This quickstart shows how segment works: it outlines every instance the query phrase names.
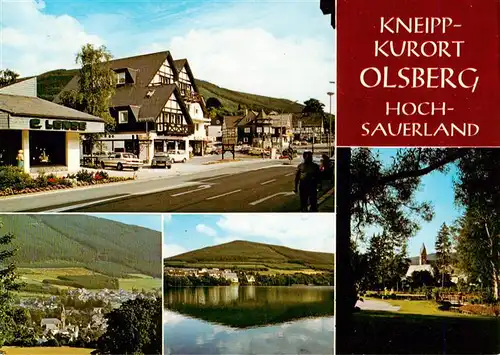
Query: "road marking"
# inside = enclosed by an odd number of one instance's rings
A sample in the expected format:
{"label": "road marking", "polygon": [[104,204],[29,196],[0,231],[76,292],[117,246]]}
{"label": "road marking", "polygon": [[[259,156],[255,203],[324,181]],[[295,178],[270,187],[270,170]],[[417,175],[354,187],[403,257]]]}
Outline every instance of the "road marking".
{"label": "road marking", "polygon": [[276,179],[271,179],[273,180],[269,180],[261,183],[261,185],[265,185],[276,181]]}
{"label": "road marking", "polygon": [[40,213],[53,213],[69,211],[76,209],[88,207],[94,205],[100,204],[116,200],[123,199],[135,196],[146,195],[159,192],[180,188],[189,187],[189,186],[198,185],[195,183],[186,183],[182,184],[176,185],[169,187],[133,193],[128,194],[89,202],[67,206],[62,207],[54,209],[45,210]]}
{"label": "road marking", "polygon": [[211,187],[211,185],[200,185],[202,186],[198,186],[198,188],[193,190],[182,192],[175,194],[171,195],[171,197],[175,197],[192,193],[207,189]]}
{"label": "road marking", "polygon": [[295,195],[295,193],[293,192],[280,192],[274,194],[258,200],[250,203],[250,205],[254,206],[259,204],[269,199],[273,198],[277,196],[288,196]]}
{"label": "road marking", "polygon": [[229,195],[242,191],[243,190],[239,189],[237,190],[236,190],[226,193],[219,195],[213,196],[211,197],[205,199],[207,200],[211,200],[215,199]]}
{"label": "road marking", "polygon": [[204,182],[208,181],[211,181],[223,178],[228,176],[231,174],[223,174],[223,175],[212,177],[204,179],[203,179],[198,180]]}
{"label": "road marking", "polygon": [[294,172],[290,173],[289,173],[285,175],[286,177],[291,176],[295,174]]}

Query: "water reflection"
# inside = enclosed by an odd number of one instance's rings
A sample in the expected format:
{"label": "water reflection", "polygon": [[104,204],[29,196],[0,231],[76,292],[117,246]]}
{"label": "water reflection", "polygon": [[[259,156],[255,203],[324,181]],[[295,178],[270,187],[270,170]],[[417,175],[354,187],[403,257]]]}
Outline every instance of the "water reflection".
{"label": "water reflection", "polygon": [[165,339],[165,354],[171,355],[192,354],[239,354],[243,355],[264,354],[300,354],[331,355],[335,352],[333,347],[334,331],[334,320],[333,316],[286,322],[276,325],[247,329],[235,329],[230,327],[217,325],[189,317],[167,310],[165,314],[165,323],[164,327]]}
{"label": "water reflection", "polygon": [[253,301],[259,302],[263,304],[268,303],[297,303],[320,302],[326,299],[332,299],[333,295],[333,287],[268,287],[246,286],[229,286],[225,287],[201,287],[179,288],[170,288],[165,291],[165,305],[167,306],[179,303],[184,303],[203,305],[221,305],[230,304],[235,302],[242,303]]}

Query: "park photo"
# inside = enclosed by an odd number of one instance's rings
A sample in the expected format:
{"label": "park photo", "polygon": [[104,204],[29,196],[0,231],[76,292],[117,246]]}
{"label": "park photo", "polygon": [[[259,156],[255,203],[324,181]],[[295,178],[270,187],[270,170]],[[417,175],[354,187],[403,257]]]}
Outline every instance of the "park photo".
{"label": "park photo", "polygon": [[0,354],[17,355],[46,355],[162,354],[161,252],[161,216],[137,215],[0,215]]}
{"label": "park photo", "polygon": [[337,352],[343,354],[498,354],[500,350],[500,307],[499,294],[500,244],[500,149],[480,149],[394,148],[374,149],[362,148],[350,149],[338,148],[337,245],[336,276],[337,313]]}
{"label": "park photo", "polygon": [[334,355],[334,214],[301,215],[297,214],[251,214],[231,215],[175,215],[164,219],[164,354],[173,355],[197,354],[201,355],[224,354],[313,354]]}

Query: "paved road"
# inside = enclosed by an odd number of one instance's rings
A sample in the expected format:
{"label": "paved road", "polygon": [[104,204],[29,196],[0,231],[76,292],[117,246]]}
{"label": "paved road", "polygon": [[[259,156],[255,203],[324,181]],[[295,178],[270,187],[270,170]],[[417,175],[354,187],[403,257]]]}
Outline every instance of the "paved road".
{"label": "paved road", "polygon": [[281,166],[236,174],[217,176],[209,178],[194,179],[190,181],[194,185],[138,196],[132,196],[71,209],[71,212],[202,212],[297,212],[299,208],[298,197],[292,192],[295,166]]}
{"label": "paved road", "polygon": [[[292,192],[294,173],[297,162],[290,166],[278,161],[267,160],[253,163],[240,163],[220,164],[223,166],[205,166],[202,171],[193,172],[187,165],[180,171],[167,171],[162,174],[152,174],[153,178],[147,180],[146,173],[138,180],[125,183],[98,185],[90,187],[0,198],[0,211],[13,212],[178,212],[216,212],[220,211],[233,212],[247,211],[264,212],[278,211],[289,212],[297,212],[299,207],[298,198]],[[321,212],[327,212],[322,207]]]}

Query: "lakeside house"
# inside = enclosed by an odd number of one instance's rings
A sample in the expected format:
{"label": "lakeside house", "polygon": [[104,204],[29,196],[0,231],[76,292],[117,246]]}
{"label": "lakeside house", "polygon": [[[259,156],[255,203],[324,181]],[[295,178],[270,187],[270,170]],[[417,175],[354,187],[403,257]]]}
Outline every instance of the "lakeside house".
{"label": "lakeside house", "polygon": [[239,283],[239,279],[237,274],[233,272],[226,272],[224,273],[223,273],[222,277],[227,280],[233,283]]}

